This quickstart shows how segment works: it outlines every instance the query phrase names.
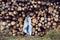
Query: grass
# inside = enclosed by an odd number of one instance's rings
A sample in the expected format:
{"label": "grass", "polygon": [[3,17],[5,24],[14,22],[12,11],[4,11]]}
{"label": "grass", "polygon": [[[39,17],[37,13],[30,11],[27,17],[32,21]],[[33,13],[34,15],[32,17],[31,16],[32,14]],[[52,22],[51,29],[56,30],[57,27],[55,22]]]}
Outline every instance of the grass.
{"label": "grass", "polygon": [[41,37],[37,36],[33,38],[29,36],[24,37],[20,38],[22,37],[9,37],[8,40],[50,40],[50,38],[45,37]]}
{"label": "grass", "polygon": [[0,37],[0,40],[60,40],[60,32],[58,32],[54,30],[50,30],[44,37],[34,36],[36,37],[27,36],[21,37],[23,36],[5,36],[7,37],[4,36]]}

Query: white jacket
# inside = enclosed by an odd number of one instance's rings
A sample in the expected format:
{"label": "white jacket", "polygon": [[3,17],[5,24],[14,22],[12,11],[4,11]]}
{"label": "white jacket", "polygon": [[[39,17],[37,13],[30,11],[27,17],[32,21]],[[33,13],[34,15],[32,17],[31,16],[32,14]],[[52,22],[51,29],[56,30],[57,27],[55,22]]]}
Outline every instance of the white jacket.
{"label": "white jacket", "polygon": [[[32,31],[31,19],[30,17],[26,17],[24,21],[23,32],[27,33],[27,34],[31,35]],[[27,31],[27,29],[28,29],[28,30]]]}

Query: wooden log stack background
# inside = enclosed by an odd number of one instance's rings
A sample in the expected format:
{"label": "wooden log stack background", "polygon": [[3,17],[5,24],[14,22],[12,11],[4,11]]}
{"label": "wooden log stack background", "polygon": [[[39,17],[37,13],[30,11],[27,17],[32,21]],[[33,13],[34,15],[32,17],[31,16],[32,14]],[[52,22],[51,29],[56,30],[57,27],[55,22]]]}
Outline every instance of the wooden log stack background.
{"label": "wooden log stack background", "polygon": [[22,31],[24,23],[24,19],[25,19],[27,12],[30,16],[32,21],[31,22],[32,28],[33,26],[32,30],[32,34],[33,36],[36,35],[43,36],[50,30],[54,29],[58,29],[59,31],[60,27],[60,2],[52,2],[38,1],[40,0],[35,1],[31,0],[33,1],[29,0],[31,1],[22,1],[16,0],[12,0],[8,1],[10,0],[7,0],[3,1],[5,0],[0,0],[0,32],[9,34],[10,35],[16,36],[17,35],[23,35],[23,31]]}

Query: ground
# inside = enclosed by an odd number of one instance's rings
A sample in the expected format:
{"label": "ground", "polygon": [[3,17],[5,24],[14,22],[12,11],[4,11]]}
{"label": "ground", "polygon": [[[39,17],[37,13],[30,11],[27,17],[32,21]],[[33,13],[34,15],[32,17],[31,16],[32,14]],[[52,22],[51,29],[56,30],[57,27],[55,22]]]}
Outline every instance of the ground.
{"label": "ground", "polygon": [[49,31],[44,37],[36,36],[38,35],[34,36],[27,36],[29,35],[25,36],[0,36],[0,40],[60,40],[60,32],[54,31],[56,30],[53,30]]}

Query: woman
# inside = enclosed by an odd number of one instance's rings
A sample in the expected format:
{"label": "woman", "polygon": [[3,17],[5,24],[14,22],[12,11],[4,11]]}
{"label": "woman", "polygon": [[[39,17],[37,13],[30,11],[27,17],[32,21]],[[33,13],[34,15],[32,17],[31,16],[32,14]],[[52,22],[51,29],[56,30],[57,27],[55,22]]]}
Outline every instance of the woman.
{"label": "woman", "polygon": [[24,23],[23,32],[29,35],[31,35],[32,31],[31,19],[29,15],[28,14],[24,21]]}

